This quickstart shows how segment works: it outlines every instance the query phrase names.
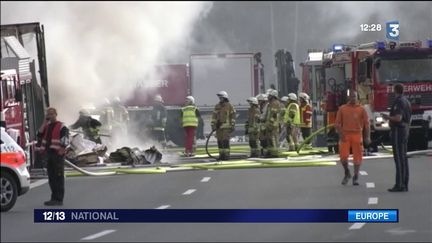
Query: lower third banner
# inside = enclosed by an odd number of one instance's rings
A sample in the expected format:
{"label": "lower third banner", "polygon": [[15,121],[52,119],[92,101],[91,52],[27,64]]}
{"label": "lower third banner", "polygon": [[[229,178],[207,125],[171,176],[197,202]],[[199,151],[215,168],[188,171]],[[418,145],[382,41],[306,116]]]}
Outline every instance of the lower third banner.
{"label": "lower third banner", "polygon": [[398,209],[378,210],[350,209],[168,209],[166,210],[154,209],[52,209],[34,209],[34,222],[43,223],[56,222],[75,223],[89,222],[87,223],[103,222],[114,223],[112,222],[139,223],[296,223],[333,223],[356,222],[394,223],[399,221]]}

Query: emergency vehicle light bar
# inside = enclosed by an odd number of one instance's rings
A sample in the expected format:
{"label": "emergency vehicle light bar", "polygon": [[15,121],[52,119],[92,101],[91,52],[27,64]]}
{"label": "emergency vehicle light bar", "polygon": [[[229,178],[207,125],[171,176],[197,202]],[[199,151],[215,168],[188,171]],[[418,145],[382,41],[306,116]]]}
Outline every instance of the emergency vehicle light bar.
{"label": "emergency vehicle light bar", "polygon": [[335,52],[339,52],[343,51],[344,47],[344,45],[342,44],[334,44],[333,47],[333,51]]}

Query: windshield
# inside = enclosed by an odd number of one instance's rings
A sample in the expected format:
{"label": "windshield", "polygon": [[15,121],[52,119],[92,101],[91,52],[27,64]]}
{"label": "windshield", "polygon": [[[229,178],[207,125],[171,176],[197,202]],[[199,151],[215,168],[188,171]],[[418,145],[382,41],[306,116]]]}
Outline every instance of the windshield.
{"label": "windshield", "polygon": [[382,83],[386,82],[411,82],[432,81],[432,57],[421,59],[384,59],[380,61],[380,65],[378,69],[377,69],[380,82]]}

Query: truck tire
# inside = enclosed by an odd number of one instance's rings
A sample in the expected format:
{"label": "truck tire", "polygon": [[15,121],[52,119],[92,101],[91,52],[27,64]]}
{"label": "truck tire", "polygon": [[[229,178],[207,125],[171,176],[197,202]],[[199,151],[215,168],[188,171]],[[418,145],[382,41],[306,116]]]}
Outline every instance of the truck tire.
{"label": "truck tire", "polygon": [[1,190],[1,210],[2,212],[9,211],[15,204],[17,199],[18,193],[18,187],[17,183],[15,179],[10,173],[6,171],[2,171],[1,174],[0,180]]}

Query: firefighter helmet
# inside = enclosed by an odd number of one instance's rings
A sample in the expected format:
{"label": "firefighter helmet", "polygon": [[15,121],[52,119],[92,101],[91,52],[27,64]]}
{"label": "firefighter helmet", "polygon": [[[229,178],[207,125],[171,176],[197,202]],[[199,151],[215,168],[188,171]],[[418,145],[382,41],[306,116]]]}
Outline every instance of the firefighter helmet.
{"label": "firefighter helmet", "polygon": [[281,99],[282,102],[287,102],[289,98],[287,97],[289,96],[283,96]]}
{"label": "firefighter helmet", "polygon": [[309,98],[309,95],[303,92],[302,91],[299,95],[299,98],[301,98],[305,100],[306,102]]}
{"label": "firefighter helmet", "polygon": [[288,96],[289,100],[291,100],[296,101],[297,99],[297,95],[293,93],[289,93]]}
{"label": "firefighter helmet", "polygon": [[116,97],[113,99],[113,103],[116,104],[120,104],[121,102],[120,98],[118,97]]}
{"label": "firefighter helmet", "polygon": [[265,94],[260,94],[256,96],[257,100],[260,101],[267,101],[267,95]]}
{"label": "firefighter helmet", "polygon": [[154,101],[158,102],[163,103],[163,99],[162,99],[161,95],[157,95],[154,97]]}
{"label": "firefighter helmet", "polygon": [[187,96],[186,99],[187,100],[191,102],[191,104],[195,104],[195,100],[193,96]]}
{"label": "firefighter helmet", "polygon": [[251,97],[247,99],[248,102],[252,104],[258,105],[258,99],[255,97]]}
{"label": "firefighter helmet", "polygon": [[84,108],[80,110],[79,113],[81,116],[90,116],[90,112],[86,109],[85,110]]}
{"label": "firefighter helmet", "polygon": [[218,97],[222,97],[228,99],[228,93],[225,91],[221,91],[218,93],[217,94]]}
{"label": "firefighter helmet", "polygon": [[272,96],[276,98],[278,97],[278,91],[277,90],[273,90],[273,89],[269,92],[268,96]]}

